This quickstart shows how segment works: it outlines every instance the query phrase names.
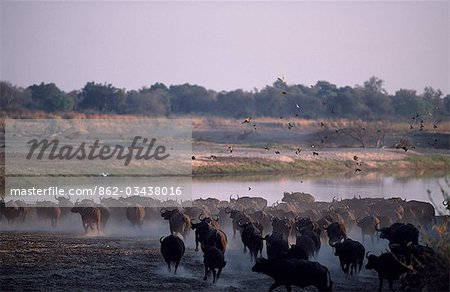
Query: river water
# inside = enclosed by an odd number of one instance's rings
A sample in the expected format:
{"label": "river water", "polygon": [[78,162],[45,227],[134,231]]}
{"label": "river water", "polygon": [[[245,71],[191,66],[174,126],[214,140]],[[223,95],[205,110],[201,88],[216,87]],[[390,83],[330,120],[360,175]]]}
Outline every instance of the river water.
{"label": "river water", "polygon": [[339,198],[368,197],[399,197],[409,200],[431,201],[427,193],[430,191],[431,197],[439,206],[437,211],[446,211],[442,205],[443,197],[440,187],[441,185],[448,193],[448,186],[444,177],[424,178],[397,178],[390,176],[384,176],[362,177],[364,176],[331,178],[321,177],[314,178],[290,177],[266,177],[250,176],[248,177],[242,176],[240,177],[233,177],[194,178],[192,184],[192,191],[193,199],[201,198],[214,197],[223,200],[229,200],[230,195],[249,196],[258,196],[263,197],[268,200],[269,205],[281,200],[285,191],[290,192],[306,192],[311,194],[315,197],[316,201],[331,201],[333,197]]}

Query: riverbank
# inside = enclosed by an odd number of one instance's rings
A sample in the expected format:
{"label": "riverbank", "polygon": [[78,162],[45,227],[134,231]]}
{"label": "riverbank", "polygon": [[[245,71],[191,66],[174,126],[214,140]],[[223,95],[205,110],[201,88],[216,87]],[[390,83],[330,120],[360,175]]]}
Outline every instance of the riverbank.
{"label": "riverbank", "polygon": [[223,176],[275,174],[294,174],[315,176],[320,175],[332,176],[349,175],[367,175],[371,173],[380,173],[384,175],[414,176],[418,177],[427,176],[447,176],[450,172],[450,155],[448,151],[430,152],[410,150],[406,152],[400,149],[350,148],[309,149],[300,151],[286,147],[280,147],[270,150],[254,148],[242,147],[234,149],[231,153],[225,145],[197,145],[194,149],[195,158],[192,165],[193,176]]}

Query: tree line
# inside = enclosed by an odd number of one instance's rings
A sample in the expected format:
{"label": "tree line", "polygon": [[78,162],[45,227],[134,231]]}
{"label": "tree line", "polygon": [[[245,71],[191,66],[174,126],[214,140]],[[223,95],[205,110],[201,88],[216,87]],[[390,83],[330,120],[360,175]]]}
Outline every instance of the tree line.
{"label": "tree line", "polygon": [[255,117],[296,117],[308,119],[329,118],[340,118],[369,120],[406,120],[418,115],[432,117],[435,121],[447,120],[450,115],[450,95],[443,96],[442,91],[427,86],[421,93],[408,89],[399,89],[391,96],[383,89],[383,80],[376,77],[372,77],[362,85],[339,87],[327,81],[318,81],[315,85],[307,86],[301,84],[289,85],[280,79],[260,90],[246,91],[239,89],[231,91],[214,91],[198,85],[184,84],[167,86],[162,83],[158,83],[136,90],[128,90],[117,88],[110,84],[89,82],[80,90],[65,92],[52,83],[34,84],[24,89],[6,81],[0,81],[0,108],[3,113],[19,111],[40,111],[56,113],[71,112],[113,114],[129,114],[153,116],[198,115],[210,115],[234,118]]}

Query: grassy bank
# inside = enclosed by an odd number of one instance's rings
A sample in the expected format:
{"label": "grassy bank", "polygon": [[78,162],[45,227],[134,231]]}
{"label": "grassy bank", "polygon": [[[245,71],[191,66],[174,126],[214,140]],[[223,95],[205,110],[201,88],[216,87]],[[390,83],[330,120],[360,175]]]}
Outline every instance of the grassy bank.
{"label": "grassy bank", "polygon": [[225,176],[229,175],[284,174],[311,175],[315,176],[320,175],[332,176],[351,175],[364,175],[368,173],[379,173],[385,175],[408,176],[414,176],[419,177],[423,176],[448,175],[450,170],[450,155],[444,155],[426,154],[416,155],[410,155],[398,160],[390,160],[380,157],[375,160],[365,161],[358,166],[353,160],[331,159],[299,159],[288,161],[257,157],[253,158],[233,157],[224,157],[218,158],[213,161],[204,160],[193,164],[193,176],[212,176],[216,175]]}

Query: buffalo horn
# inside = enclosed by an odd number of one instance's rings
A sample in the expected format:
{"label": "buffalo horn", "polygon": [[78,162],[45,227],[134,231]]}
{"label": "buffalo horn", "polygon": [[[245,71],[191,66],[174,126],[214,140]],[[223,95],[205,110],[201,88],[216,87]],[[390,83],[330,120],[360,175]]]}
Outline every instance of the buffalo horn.
{"label": "buffalo horn", "polygon": [[368,255],[370,252],[369,250],[366,254],[366,258],[369,259]]}
{"label": "buffalo horn", "polygon": [[203,221],[204,218],[205,220],[205,216],[202,212],[198,217],[199,220],[202,221]]}
{"label": "buffalo horn", "polygon": [[375,226],[376,231],[381,231],[383,230],[378,227],[380,225],[379,221]]}

